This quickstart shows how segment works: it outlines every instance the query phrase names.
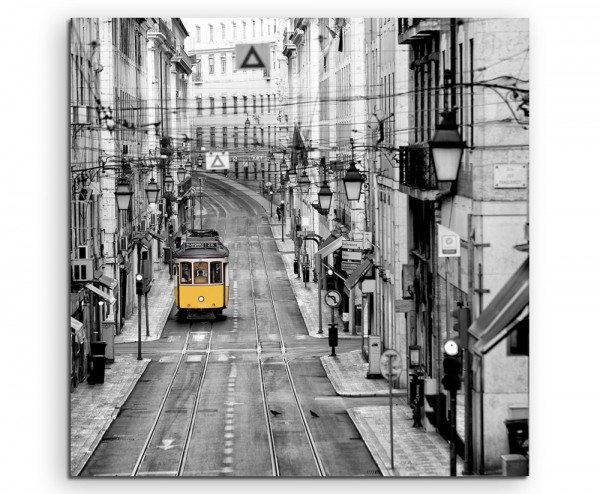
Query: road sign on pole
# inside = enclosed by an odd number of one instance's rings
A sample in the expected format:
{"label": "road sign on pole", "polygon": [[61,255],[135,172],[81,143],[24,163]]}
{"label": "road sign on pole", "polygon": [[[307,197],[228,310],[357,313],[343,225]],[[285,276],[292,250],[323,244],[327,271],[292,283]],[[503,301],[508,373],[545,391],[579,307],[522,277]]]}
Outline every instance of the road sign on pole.
{"label": "road sign on pole", "polygon": [[210,152],[206,154],[206,170],[229,170],[229,152],[219,153],[212,153]]}

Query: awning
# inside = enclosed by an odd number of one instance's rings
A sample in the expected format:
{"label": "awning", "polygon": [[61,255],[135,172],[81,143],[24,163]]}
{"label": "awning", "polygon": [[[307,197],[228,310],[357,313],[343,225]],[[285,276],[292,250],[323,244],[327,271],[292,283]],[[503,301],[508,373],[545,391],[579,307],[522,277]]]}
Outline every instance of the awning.
{"label": "awning", "polygon": [[342,236],[338,237],[331,241],[328,240],[333,237],[331,236],[320,245],[320,249],[314,255],[319,255],[324,258],[340,248],[341,248],[343,241],[347,239]]}
{"label": "awning", "polygon": [[346,280],[344,284],[347,289],[349,290],[353,289],[358,282],[369,272],[373,265],[372,259],[368,256],[351,274]]}
{"label": "awning", "polygon": [[107,275],[104,274],[95,280],[96,281],[102,284],[108,288],[112,290],[116,287],[118,283],[117,280]]}
{"label": "awning", "polygon": [[523,319],[529,316],[529,260],[528,258],[511,277],[468,330],[478,341],[472,346],[473,352],[481,356],[486,354],[511,333]]}
{"label": "awning", "polygon": [[85,334],[84,327],[83,323],[72,317],[70,319],[70,326],[74,333],[76,341],[79,343],[81,343],[85,342]]}
{"label": "awning", "polygon": [[114,297],[107,293],[94,286],[91,284],[87,284],[86,283],[85,288],[91,291],[97,295],[102,298],[110,304],[112,304],[117,301]]}
{"label": "awning", "polygon": [[83,323],[72,317],[70,319],[70,327],[76,332],[80,331],[83,327]]}

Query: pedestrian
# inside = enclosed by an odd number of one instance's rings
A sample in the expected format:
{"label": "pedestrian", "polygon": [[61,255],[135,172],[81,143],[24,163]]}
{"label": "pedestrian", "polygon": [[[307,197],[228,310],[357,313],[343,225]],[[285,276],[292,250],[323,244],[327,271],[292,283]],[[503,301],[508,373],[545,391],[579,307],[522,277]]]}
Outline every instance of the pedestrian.
{"label": "pedestrian", "polygon": [[281,220],[281,208],[279,205],[276,209],[277,216],[279,221]]}

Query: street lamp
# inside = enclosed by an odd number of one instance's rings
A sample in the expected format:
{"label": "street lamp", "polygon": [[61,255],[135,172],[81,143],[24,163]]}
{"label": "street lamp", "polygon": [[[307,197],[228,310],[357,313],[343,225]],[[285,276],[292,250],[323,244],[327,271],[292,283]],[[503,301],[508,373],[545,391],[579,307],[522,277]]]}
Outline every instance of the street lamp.
{"label": "street lamp", "polygon": [[310,186],[311,183],[306,171],[307,170],[304,170],[298,182],[301,192],[304,194],[308,193]]}
{"label": "street lamp", "polygon": [[349,201],[359,201],[361,192],[364,181],[363,175],[358,171],[354,162],[352,161],[348,170],[343,180],[346,192],[347,197]]}
{"label": "street lamp", "polygon": [[129,209],[132,195],[134,195],[128,180],[123,177],[118,179],[117,186],[115,193],[117,204],[119,211],[124,211]]}
{"label": "street lamp", "polygon": [[320,211],[321,214],[325,215],[329,213],[331,203],[333,194],[328,184],[324,181],[317,195],[319,203]]}
{"label": "street lamp", "polygon": [[182,164],[180,165],[177,171],[177,178],[179,183],[183,182],[185,179],[186,175],[186,171]]}
{"label": "street lamp", "polygon": [[169,173],[168,173],[164,179],[164,187],[166,192],[168,193],[172,192],[174,184],[174,180]]}
{"label": "street lamp", "polygon": [[290,182],[290,184],[295,185],[297,184],[297,180],[298,176],[296,169],[295,168],[289,171],[288,172],[288,178]]}
{"label": "street lamp", "polygon": [[461,137],[456,123],[454,111],[442,111],[442,120],[437,127],[432,139],[429,142],[430,149],[437,179],[440,182],[448,181],[452,182],[457,179],[461,158],[466,144]]}
{"label": "street lamp", "polygon": [[102,339],[102,334],[101,325],[103,306],[105,301],[100,299],[98,302],[98,314],[97,333],[97,337],[96,341],[101,341]]}
{"label": "street lamp", "polygon": [[159,192],[159,188],[154,178],[151,178],[149,183],[145,189],[147,198],[149,203],[156,203],[158,198]]}

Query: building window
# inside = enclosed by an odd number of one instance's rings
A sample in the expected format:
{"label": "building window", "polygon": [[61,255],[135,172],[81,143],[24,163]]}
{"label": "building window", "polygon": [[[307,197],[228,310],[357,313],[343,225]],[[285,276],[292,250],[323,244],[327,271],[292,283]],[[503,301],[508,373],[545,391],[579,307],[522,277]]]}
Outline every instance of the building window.
{"label": "building window", "polygon": [[255,20],[252,20],[252,37],[255,38],[256,36],[256,24]]}
{"label": "building window", "polygon": [[216,146],[216,132],[215,127],[211,127],[210,130],[210,146],[211,148],[215,148]]}
{"label": "building window", "polygon": [[269,93],[267,96],[267,112],[270,113],[271,111],[271,101]]}
{"label": "building window", "polygon": [[210,114],[213,115],[215,114],[215,104],[214,97],[210,97]]}
{"label": "building window", "polygon": [[238,127],[234,127],[233,139],[234,143],[234,148],[237,148],[238,146]]}
{"label": "building window", "polygon": [[257,106],[256,95],[254,95],[252,96],[253,100],[253,113],[256,114],[257,110]]}
{"label": "building window", "polygon": [[273,33],[276,33],[277,32],[276,27],[276,20],[274,20],[273,23]]}
{"label": "building window", "polygon": [[221,59],[221,74],[225,74],[226,72],[226,60],[225,56],[222,56]]}
{"label": "building window", "polygon": [[203,144],[203,131],[201,127],[197,127],[196,132],[196,147],[199,152],[202,148]]}
{"label": "building window", "polygon": [[244,20],[242,24],[243,26],[243,39],[247,38],[246,37],[246,23]]}
{"label": "building window", "polygon": [[232,56],[232,71],[235,72],[237,70],[236,65],[236,57],[233,53]]}
{"label": "building window", "polygon": [[225,149],[227,146],[227,127],[223,127],[223,148]]}
{"label": "building window", "polygon": [[248,113],[247,96],[243,96],[243,101],[244,113]]}
{"label": "building window", "polygon": [[196,26],[196,40],[199,44],[201,41],[201,30],[200,26]]}
{"label": "building window", "polygon": [[235,41],[236,37],[236,23],[234,22],[232,22],[232,37]]}
{"label": "building window", "polygon": [[227,102],[226,97],[222,97],[222,111],[223,115],[227,114]]}
{"label": "building window", "polygon": [[262,94],[260,96],[260,106],[261,114],[264,114],[264,98]]}
{"label": "building window", "polygon": [[244,128],[244,147],[247,148],[248,146],[248,133],[247,128]]}
{"label": "building window", "polygon": [[214,56],[210,55],[212,56],[209,56],[209,74],[214,74]]}
{"label": "building window", "polygon": [[197,105],[197,115],[200,116],[202,115],[202,99],[201,97],[197,97],[196,99]]}
{"label": "building window", "polygon": [[222,40],[225,40],[226,36],[226,33],[225,24],[221,24],[222,30]]}
{"label": "building window", "polygon": [[211,25],[209,25],[209,42],[213,42],[213,26]]}
{"label": "building window", "polygon": [[262,146],[264,146],[264,128],[261,127],[260,130],[261,137],[260,144]]}
{"label": "building window", "polygon": [[256,145],[257,143],[257,128],[255,125],[253,128],[253,143],[251,144]]}
{"label": "building window", "polygon": [[238,113],[237,104],[237,96],[234,96],[233,99],[233,113],[236,114]]}
{"label": "building window", "polygon": [[263,19],[260,20],[261,36],[264,36],[264,32]]}

